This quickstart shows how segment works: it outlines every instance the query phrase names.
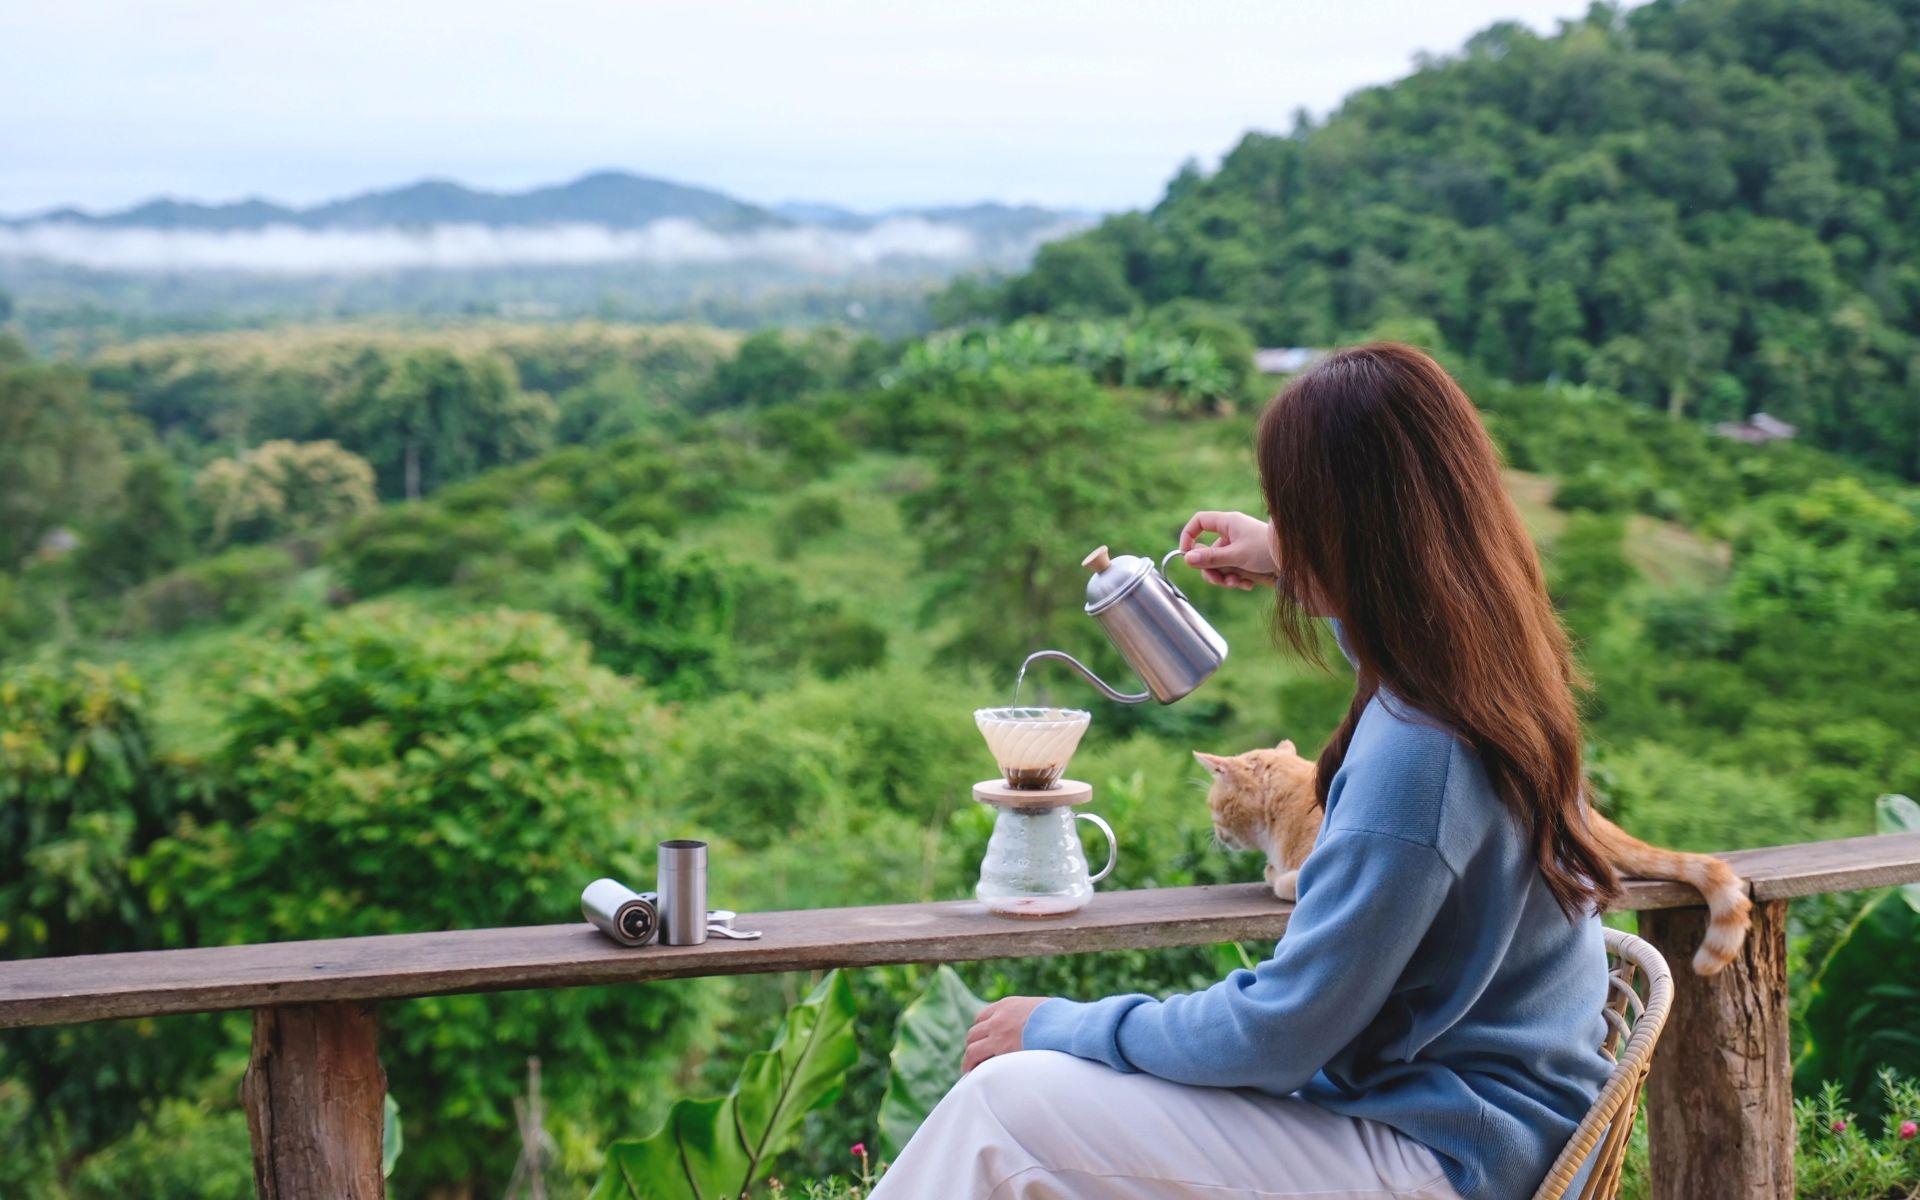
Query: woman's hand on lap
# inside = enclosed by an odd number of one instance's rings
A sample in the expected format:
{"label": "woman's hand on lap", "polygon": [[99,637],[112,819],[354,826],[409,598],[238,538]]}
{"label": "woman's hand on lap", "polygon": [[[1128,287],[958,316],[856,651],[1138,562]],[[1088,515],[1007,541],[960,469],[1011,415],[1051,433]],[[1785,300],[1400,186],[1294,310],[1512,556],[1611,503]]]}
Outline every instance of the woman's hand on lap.
{"label": "woman's hand on lap", "polygon": [[1021,1051],[1023,1030],[1028,1018],[1034,1010],[1046,1001],[1047,997],[1014,996],[1003,998],[987,1005],[978,1014],[967,1036],[962,1067],[965,1074],[992,1057]]}
{"label": "woman's hand on lap", "polygon": [[[1198,569],[1209,583],[1249,591],[1256,585],[1270,586],[1277,574],[1272,536],[1267,522],[1247,513],[1201,511],[1191,517],[1181,532],[1179,544],[1188,564]],[[1198,535],[1208,532],[1216,534],[1216,540],[1210,545],[1196,543]]]}

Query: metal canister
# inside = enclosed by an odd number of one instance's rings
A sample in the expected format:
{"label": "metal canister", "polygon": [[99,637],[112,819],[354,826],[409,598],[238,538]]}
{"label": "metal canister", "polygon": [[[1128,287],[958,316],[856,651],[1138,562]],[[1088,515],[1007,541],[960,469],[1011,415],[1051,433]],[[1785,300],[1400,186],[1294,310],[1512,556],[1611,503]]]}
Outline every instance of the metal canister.
{"label": "metal canister", "polygon": [[631,947],[643,946],[653,941],[659,930],[657,899],[654,893],[638,893],[612,878],[601,878],[590,884],[582,892],[581,903],[583,916],[607,936],[620,944]]}
{"label": "metal canister", "polygon": [[668,840],[658,845],[657,876],[662,942],[674,946],[703,944],[707,939],[707,843],[696,840]]}

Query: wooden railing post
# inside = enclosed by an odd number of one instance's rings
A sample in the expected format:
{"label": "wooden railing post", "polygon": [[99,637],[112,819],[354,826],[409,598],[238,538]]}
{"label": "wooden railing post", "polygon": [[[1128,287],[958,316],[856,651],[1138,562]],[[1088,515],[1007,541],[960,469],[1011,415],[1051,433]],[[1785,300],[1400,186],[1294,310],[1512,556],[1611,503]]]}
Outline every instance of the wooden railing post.
{"label": "wooden railing post", "polygon": [[1642,912],[1641,931],[1674,965],[1675,993],[1672,1014],[1657,1047],[1648,1084],[1649,1174],[1652,1200],[1793,1200],[1795,1129],[1792,1106],[1786,951],[1787,902],[1775,900],[1754,905],[1752,928],[1739,959],[1713,978],[1694,975],[1688,964],[1706,928],[1707,911],[1699,907]]}
{"label": "wooden railing post", "polygon": [[255,1190],[258,1200],[382,1200],[386,1191],[381,1173],[386,1079],[378,1057],[376,1016],[370,1004],[339,1002],[259,1008],[254,1011],[252,1051],[242,1090],[253,1147]]}

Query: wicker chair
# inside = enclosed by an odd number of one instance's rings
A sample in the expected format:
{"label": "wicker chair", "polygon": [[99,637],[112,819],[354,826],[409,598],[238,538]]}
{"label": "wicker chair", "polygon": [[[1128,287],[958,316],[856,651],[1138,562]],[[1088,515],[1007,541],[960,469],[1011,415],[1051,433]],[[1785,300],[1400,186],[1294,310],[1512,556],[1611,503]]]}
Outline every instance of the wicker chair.
{"label": "wicker chair", "polygon": [[1654,1047],[1668,1016],[1673,994],[1672,975],[1664,959],[1650,944],[1633,935],[1609,929],[1604,933],[1609,959],[1609,1001],[1604,1011],[1609,1031],[1601,1049],[1616,1063],[1602,1090],[1549,1171],[1533,1200],[1565,1200],[1578,1172],[1590,1156],[1596,1161],[1577,1200],[1613,1200],[1619,1194],[1620,1176],[1643,1085],[1651,1063]]}

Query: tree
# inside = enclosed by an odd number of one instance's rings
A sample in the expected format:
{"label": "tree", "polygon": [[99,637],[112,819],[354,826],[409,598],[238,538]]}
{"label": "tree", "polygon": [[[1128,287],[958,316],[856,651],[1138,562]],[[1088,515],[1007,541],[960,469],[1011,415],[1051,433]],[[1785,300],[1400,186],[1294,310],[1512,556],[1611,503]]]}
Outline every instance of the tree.
{"label": "tree", "polygon": [[[185,819],[204,820],[219,815],[202,778],[155,751],[144,692],[129,672],[82,664],[17,669],[0,682],[0,862],[0,957],[16,959],[154,949],[166,946],[192,913],[166,904],[166,893],[145,885],[148,858]],[[60,1129],[76,1152],[90,1149],[125,1131],[147,1105],[201,1076],[220,1041],[216,1017],[177,1018],[163,1029],[124,1022],[69,1028],[14,1030],[0,1036],[0,1078],[22,1079],[32,1094],[34,1119],[42,1130]]]}
{"label": "tree", "polygon": [[132,457],[121,489],[104,520],[87,532],[83,543],[82,570],[91,589],[104,595],[119,592],[186,561],[192,552],[192,520],[178,467],[162,453],[148,451]]}
{"label": "tree", "polygon": [[560,394],[557,401],[556,438],[563,443],[601,443],[641,431],[657,424],[665,407],[657,397],[649,394],[637,371],[629,363],[617,362],[605,367],[587,381]]}
{"label": "tree", "polygon": [[1087,578],[1080,560],[1103,541],[1124,549],[1134,537],[1159,473],[1137,448],[1138,415],[1113,393],[1095,385],[1084,372],[1070,368],[1000,369],[929,383],[930,434],[924,439],[934,470],[931,484],[903,499],[904,512],[921,534],[924,563],[934,582],[923,615],[953,629],[942,647],[946,657],[986,662],[1009,672],[1033,649],[1090,643],[1091,624],[1078,614]]}
{"label": "tree", "polygon": [[766,330],[748,337],[731,360],[718,366],[708,384],[695,398],[694,407],[700,411],[734,408],[760,408],[791,401],[824,382],[821,374],[804,347],[793,345],[786,334],[778,330]]}
{"label": "tree", "polygon": [[196,496],[209,518],[212,545],[309,531],[336,524],[371,511],[377,506],[373,485],[373,472],[365,460],[330,441],[303,443],[280,440],[266,443],[235,458],[218,459],[201,470],[195,481]]}
{"label": "tree", "polygon": [[551,444],[555,412],[547,397],[521,391],[512,363],[497,355],[465,355],[435,347],[410,351],[374,382],[354,393],[341,419],[354,444],[373,465],[383,494],[414,500],[445,483],[530,456]]}
{"label": "tree", "polygon": [[1139,303],[1140,297],[1129,284],[1118,258],[1102,244],[1089,240],[1071,239],[1042,245],[1028,274],[1011,282],[1006,295],[1007,316],[1034,314],[1073,316],[1103,316],[1130,313]]}
{"label": "tree", "polygon": [[[126,464],[114,412],[90,391],[83,376],[69,368],[37,365],[17,350],[0,354],[0,568],[11,568],[36,548],[45,534],[58,527],[79,528],[96,518],[116,497]],[[7,340],[0,337],[0,351],[6,351]]]}

